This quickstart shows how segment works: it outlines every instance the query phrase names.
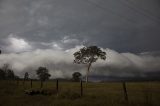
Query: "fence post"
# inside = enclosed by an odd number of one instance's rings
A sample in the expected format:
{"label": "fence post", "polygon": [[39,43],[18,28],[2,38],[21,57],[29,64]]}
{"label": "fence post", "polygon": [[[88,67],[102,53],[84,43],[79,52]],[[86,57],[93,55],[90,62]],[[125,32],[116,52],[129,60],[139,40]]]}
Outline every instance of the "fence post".
{"label": "fence post", "polygon": [[19,85],[19,79],[17,79],[17,85]]}
{"label": "fence post", "polygon": [[80,83],[81,87],[80,91],[81,89],[80,93],[81,91],[81,96],[83,96],[83,83],[81,79]]}
{"label": "fence post", "polygon": [[124,81],[123,84],[124,96],[125,99],[128,103],[128,95],[126,87],[126,83]]}
{"label": "fence post", "polygon": [[58,95],[59,92],[59,82],[57,78],[56,83],[56,89]]}
{"label": "fence post", "polygon": [[41,88],[43,88],[43,81],[41,79]]}
{"label": "fence post", "polygon": [[25,77],[23,80],[23,87],[25,84]]}
{"label": "fence post", "polygon": [[32,80],[31,78],[31,84],[30,82],[31,85],[31,89],[32,87]]}

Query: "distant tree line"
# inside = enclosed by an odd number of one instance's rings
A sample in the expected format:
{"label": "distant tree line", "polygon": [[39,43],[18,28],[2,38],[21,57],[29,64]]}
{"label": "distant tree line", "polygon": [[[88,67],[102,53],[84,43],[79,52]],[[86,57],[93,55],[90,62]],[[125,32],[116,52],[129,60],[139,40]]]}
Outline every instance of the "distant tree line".
{"label": "distant tree line", "polygon": [[[75,59],[74,58],[74,63],[79,64],[85,64],[87,65],[86,78],[86,82],[88,82],[88,78],[90,70],[91,67],[93,63],[94,63],[99,59],[106,60],[106,52],[100,48],[96,46],[87,46],[80,48],[80,50],[79,50],[73,54]],[[0,69],[0,77],[1,81],[3,79],[10,79],[8,80],[14,79],[19,77],[15,76],[14,72],[9,66],[9,64],[3,64],[5,65],[1,68]],[[41,81],[42,82],[43,82],[49,79],[52,76],[49,74],[49,70],[45,67],[41,67],[41,66],[36,70],[35,70],[38,77]],[[72,79],[70,80],[75,81],[77,81],[75,82],[82,80],[82,76],[81,73],[77,72],[74,72],[72,75]],[[24,75],[24,80],[28,80],[29,78],[29,74],[27,71]],[[0,53],[1,55],[1,51],[0,49]]]}
{"label": "distant tree line", "polygon": [[0,80],[11,80],[19,78],[19,77],[15,75],[13,70],[11,69],[9,64],[4,64],[0,69]]}
{"label": "distant tree line", "polygon": [[[17,79],[21,79],[23,78],[18,78],[20,77],[16,75],[15,74],[13,70],[9,64],[5,64],[1,67],[0,68],[0,80],[12,80]],[[43,82],[47,80],[49,80],[49,79],[51,76],[48,69],[45,67],[39,67],[37,68],[39,69],[35,70],[39,80],[41,80]],[[77,82],[79,82],[81,80],[82,74],[78,72],[74,72],[72,75],[72,76],[71,80]],[[27,72],[24,73],[24,79],[23,77],[24,80],[28,80],[30,79],[29,77],[29,73]]]}

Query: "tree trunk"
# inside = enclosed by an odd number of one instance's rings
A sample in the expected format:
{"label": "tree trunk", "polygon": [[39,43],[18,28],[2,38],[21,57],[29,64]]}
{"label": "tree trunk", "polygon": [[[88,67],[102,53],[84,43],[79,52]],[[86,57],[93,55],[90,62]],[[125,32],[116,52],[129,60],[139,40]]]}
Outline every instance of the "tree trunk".
{"label": "tree trunk", "polygon": [[86,74],[86,84],[88,82],[88,78],[89,72],[91,65],[91,63],[89,63]]}

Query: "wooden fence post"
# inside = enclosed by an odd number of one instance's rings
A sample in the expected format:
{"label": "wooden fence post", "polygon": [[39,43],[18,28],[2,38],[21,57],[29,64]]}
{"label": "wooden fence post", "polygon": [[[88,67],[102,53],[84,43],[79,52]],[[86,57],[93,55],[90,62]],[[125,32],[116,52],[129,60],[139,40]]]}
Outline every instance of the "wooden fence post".
{"label": "wooden fence post", "polygon": [[31,84],[30,82],[31,85],[31,89],[32,87],[32,80],[31,78]]}
{"label": "wooden fence post", "polygon": [[17,85],[19,85],[19,79],[17,79]]}
{"label": "wooden fence post", "polygon": [[23,80],[23,87],[25,84],[25,77]]}
{"label": "wooden fence post", "polygon": [[43,88],[43,81],[41,79],[41,88]]}
{"label": "wooden fence post", "polygon": [[56,83],[56,89],[58,95],[59,92],[59,83],[57,78]]}
{"label": "wooden fence post", "polygon": [[80,92],[81,92],[81,96],[83,96],[83,83],[81,79],[80,83],[81,87]]}
{"label": "wooden fence post", "polygon": [[126,87],[126,83],[124,81],[123,84],[124,96],[125,99],[128,103],[128,95]]}

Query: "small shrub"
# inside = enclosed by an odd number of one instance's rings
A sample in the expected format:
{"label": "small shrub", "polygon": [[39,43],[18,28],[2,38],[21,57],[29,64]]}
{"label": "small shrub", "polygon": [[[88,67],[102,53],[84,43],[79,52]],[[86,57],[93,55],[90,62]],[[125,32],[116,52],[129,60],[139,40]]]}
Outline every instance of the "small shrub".
{"label": "small shrub", "polygon": [[56,90],[44,89],[31,89],[23,91],[26,93],[24,94],[31,95],[48,95],[57,94]]}

